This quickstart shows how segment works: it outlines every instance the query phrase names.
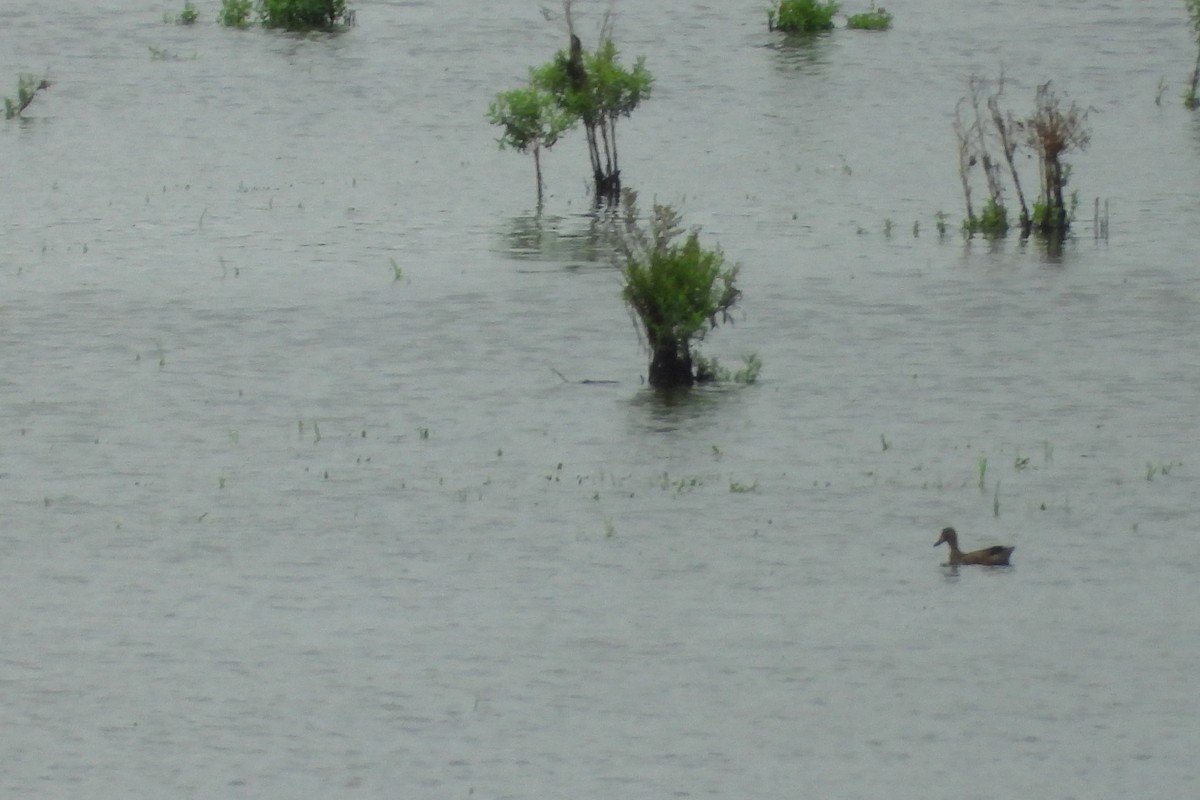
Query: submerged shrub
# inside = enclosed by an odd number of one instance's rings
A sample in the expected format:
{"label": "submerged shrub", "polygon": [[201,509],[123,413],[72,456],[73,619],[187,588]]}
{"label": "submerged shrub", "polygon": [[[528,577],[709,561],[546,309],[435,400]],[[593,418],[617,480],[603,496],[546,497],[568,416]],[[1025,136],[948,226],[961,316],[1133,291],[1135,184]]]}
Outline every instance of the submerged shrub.
{"label": "submerged shrub", "polygon": [[230,27],[244,28],[250,25],[250,16],[253,10],[253,0],[222,0],[222,7],[218,15],[218,20],[223,26]]}
{"label": "submerged shrub", "polygon": [[[1019,221],[1022,237],[1034,233],[1061,240],[1069,228],[1078,200],[1073,194],[1069,203],[1064,192],[1071,174],[1069,166],[1062,161],[1062,156],[1072,150],[1086,148],[1091,138],[1086,125],[1087,111],[1072,102],[1066,108],[1048,81],[1037,88],[1034,113],[1022,120],[1001,109],[999,101],[1004,88],[1004,76],[993,82],[973,76],[969,79],[970,94],[956,105],[954,127],[958,142],[959,166],[967,213],[962,227],[967,234],[978,232],[988,236],[1004,236],[1009,228],[1004,203],[1004,164],[1007,169],[1020,208]],[[1027,147],[1038,157],[1040,190],[1030,214],[1015,157],[1021,144]],[[972,183],[970,176],[977,167],[983,172],[990,199],[977,217],[972,202]],[[962,112],[968,108],[972,110],[974,119]]]}
{"label": "submerged shrub", "polygon": [[[684,232],[679,214],[670,206],[655,204],[649,220],[644,226],[638,218],[636,193],[626,190],[623,200],[623,217],[616,225],[616,243],[622,259],[623,297],[638,322],[650,355],[648,382],[656,388],[680,387],[717,378],[716,364],[693,356],[693,346],[721,322],[730,321],[729,310],[740,300],[741,292],[736,286],[739,266],[727,267],[720,249],[706,249],[700,245],[697,231],[691,231],[679,242]],[[756,378],[761,364],[752,356],[742,374],[745,383]]]}
{"label": "submerged shrub", "polygon": [[1034,215],[1033,231],[1043,234],[1062,237],[1067,232],[1078,198],[1072,197],[1069,207],[1063,193],[1071,174],[1069,166],[1061,161],[1062,156],[1073,149],[1084,150],[1090,142],[1090,132],[1086,125],[1087,112],[1073,102],[1064,109],[1060,99],[1048,82],[1038,87],[1035,112],[1024,123],[1028,146],[1038,155],[1040,163],[1041,193],[1038,201],[1044,208]]}
{"label": "submerged shrub", "polygon": [[498,141],[501,149],[510,148],[522,153],[532,153],[535,165],[538,202],[540,207],[543,196],[543,182],[540,161],[540,152],[553,146],[563,134],[575,124],[575,118],[561,109],[550,94],[531,86],[500,93],[490,106],[487,115],[490,122],[503,128],[503,133]]}
{"label": "submerged shrub", "polygon": [[[1184,96],[1184,104],[1190,111],[1200,107],[1200,57],[1200,49],[1198,48],[1197,60],[1191,78],[1189,87]],[[1200,0],[1184,0],[1188,15],[1193,37],[1200,48]]]}
{"label": "submerged shrub", "polygon": [[893,18],[892,14],[882,7],[876,8],[873,4],[869,11],[847,16],[847,28],[851,29],[880,31],[890,29]]}
{"label": "submerged shrub", "polygon": [[15,101],[7,96],[4,99],[6,119],[11,119],[20,115],[32,102],[38,92],[49,88],[51,84],[49,80],[45,78],[39,79],[30,74],[21,73],[18,78],[17,98]]}
{"label": "submerged shrub", "polygon": [[198,12],[191,0],[186,0],[182,11],[177,20],[178,24],[189,25],[193,24],[198,21],[199,16]]}
{"label": "submerged shrub", "polygon": [[559,51],[551,62],[532,71],[532,84],[552,97],[560,109],[573,120],[582,121],[585,131],[597,198],[619,198],[620,174],[616,130],[617,121],[622,117],[628,117],[651,93],[653,78],[645,66],[645,57],[638,57],[631,69],[619,64],[619,51],[605,29],[600,44],[596,51],[584,51],[579,37],[571,33],[569,50]]}
{"label": "submerged shrub", "polygon": [[833,18],[839,9],[839,4],[834,0],[780,0],[778,7],[768,10],[768,19],[769,29],[792,33],[816,32],[834,28]]}
{"label": "submerged shrub", "polygon": [[259,0],[259,13],[263,24],[272,27],[281,27],[290,30],[329,29],[340,23],[348,23],[353,12],[348,9],[346,0]]}
{"label": "submerged shrub", "polygon": [[989,198],[978,216],[972,215],[965,219],[963,223],[964,232],[968,234],[979,233],[989,238],[998,238],[1006,235],[1009,225],[1006,206],[995,198]]}

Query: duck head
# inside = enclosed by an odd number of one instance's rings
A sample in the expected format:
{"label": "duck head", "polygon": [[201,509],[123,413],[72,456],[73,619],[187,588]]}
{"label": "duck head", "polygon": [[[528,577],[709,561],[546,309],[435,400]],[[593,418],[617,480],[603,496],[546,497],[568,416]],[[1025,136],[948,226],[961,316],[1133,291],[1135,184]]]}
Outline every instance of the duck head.
{"label": "duck head", "polygon": [[948,543],[953,550],[957,545],[957,538],[956,531],[951,527],[945,527],[942,531],[939,539],[934,544],[935,547],[944,543]]}

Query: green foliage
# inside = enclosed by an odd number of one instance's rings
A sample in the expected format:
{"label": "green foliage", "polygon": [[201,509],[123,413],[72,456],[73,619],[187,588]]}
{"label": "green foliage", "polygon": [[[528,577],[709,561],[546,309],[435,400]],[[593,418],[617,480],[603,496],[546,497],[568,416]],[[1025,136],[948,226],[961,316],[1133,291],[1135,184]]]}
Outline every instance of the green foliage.
{"label": "green foliage", "polygon": [[1063,196],[1071,175],[1070,165],[1062,162],[1062,156],[1073,149],[1084,150],[1090,142],[1090,132],[1086,124],[1087,112],[1072,101],[1065,109],[1058,95],[1048,82],[1038,87],[1035,112],[1022,123],[1028,146],[1036,153],[1040,161],[1041,193],[1035,204],[1031,222],[1033,231],[1040,234],[1061,237],[1067,232],[1078,203],[1077,195],[1069,200]]}
{"label": "green foliage", "polygon": [[186,0],[182,11],[177,20],[178,24],[188,25],[192,25],[198,20],[199,16],[198,12],[191,0]]}
{"label": "green foliage", "polygon": [[869,11],[847,16],[847,28],[861,30],[883,31],[891,28],[893,15],[884,8],[872,6]]}
{"label": "green foliage", "polygon": [[221,25],[228,27],[245,28],[251,24],[250,16],[253,10],[253,0],[222,0],[222,6],[217,18]]}
{"label": "green foliage", "polygon": [[264,25],[292,30],[329,29],[341,22],[347,22],[353,12],[348,10],[346,0],[259,0],[259,15]]}
{"label": "green foliage", "polygon": [[558,106],[553,96],[533,85],[500,93],[489,107],[487,115],[491,123],[502,127],[503,133],[498,141],[501,149],[510,148],[522,153],[532,153],[534,158],[539,205],[543,195],[543,184],[540,160],[540,150],[552,147],[564,133],[575,124],[576,119]]}
{"label": "green foliage", "polygon": [[778,7],[768,10],[769,29],[792,33],[808,33],[828,30],[834,27],[833,18],[839,9],[839,4],[833,0],[780,0]]}
{"label": "green foliage", "polygon": [[757,380],[763,366],[761,357],[754,353],[743,355],[743,366],[735,371],[723,366],[716,357],[708,358],[699,353],[694,353],[693,358],[697,383],[713,382],[721,383],[754,384]]}
{"label": "green foliage", "polygon": [[7,96],[4,99],[6,119],[11,119],[20,115],[32,102],[38,92],[49,88],[51,84],[49,80],[45,78],[39,79],[30,74],[21,73],[18,78],[17,98],[15,101]]}
{"label": "green foliage", "polygon": [[[1183,99],[1185,107],[1190,110],[1194,110],[1200,107],[1200,50],[1198,51],[1196,63],[1191,78],[1189,88],[1185,91]],[[1184,0],[1185,7],[1188,15],[1193,38],[1200,49],[1200,0]]]}
{"label": "green foliage", "polygon": [[576,119],[560,108],[550,94],[533,86],[500,93],[489,107],[487,115],[490,122],[503,128],[499,144],[502,149],[509,148],[525,154],[532,149],[552,147],[564,133],[575,124]]}
{"label": "green foliage", "polygon": [[[995,82],[972,76],[969,80],[970,94],[956,105],[954,127],[958,142],[960,172],[968,214],[962,226],[967,235],[979,232],[992,238],[1006,235],[1009,225],[1003,202],[1005,190],[1002,165],[1006,164],[1020,210],[1018,218],[1022,237],[1035,233],[1060,242],[1067,232],[1078,203],[1077,195],[1069,198],[1064,192],[1071,174],[1070,165],[1063,162],[1063,156],[1073,150],[1085,150],[1090,141],[1086,111],[1073,102],[1065,103],[1048,81],[1037,88],[1034,113],[1021,120],[1000,107],[1005,81],[1003,74]],[[1030,213],[1018,168],[1018,152],[1023,144],[1037,157],[1041,190]],[[970,173],[977,167],[983,172],[990,197],[982,212],[976,217],[972,206]],[[962,114],[965,109],[973,112],[974,122]]]}
{"label": "green foliage", "polygon": [[619,50],[611,39],[604,39],[598,49],[592,52],[584,51],[578,37],[572,36],[571,49],[559,51],[549,63],[531,71],[531,85],[552,97],[558,108],[572,120],[582,121],[586,130],[589,155],[598,192],[606,186],[614,190],[619,186],[619,164],[615,123],[622,117],[629,117],[642,101],[649,98],[653,85],[653,77],[646,68],[644,57],[639,57],[630,69],[619,64]]}
{"label": "green foliage", "polygon": [[963,223],[964,232],[969,234],[980,233],[989,238],[996,238],[1003,237],[1007,232],[1009,226],[1006,207],[994,198],[989,198],[982,211],[978,216],[968,217]]}
{"label": "green foliage", "polygon": [[653,84],[653,78],[645,67],[645,57],[638,57],[632,69],[627,69],[619,63],[619,52],[612,40],[605,40],[595,52],[581,51],[582,65],[585,77],[581,80],[577,77],[570,52],[566,50],[558,51],[551,62],[532,71],[532,84],[549,93],[563,110],[579,120],[600,122],[629,116],[642,100],[648,98]]}
{"label": "green foliage", "polygon": [[[736,284],[739,266],[726,267],[724,257],[719,249],[711,250],[700,246],[697,231],[691,231],[679,242],[684,232],[679,213],[669,206],[655,203],[649,222],[644,227],[638,218],[636,193],[625,191],[623,217],[616,227],[616,243],[623,259],[622,270],[624,280],[623,297],[639,322],[652,357],[649,381],[654,386],[689,385],[697,380],[712,379],[713,373],[693,372],[691,346],[721,322],[729,320],[729,312],[742,295]],[[761,364],[755,356],[742,373],[747,383],[756,378]]]}
{"label": "green foliage", "polygon": [[946,215],[944,211],[940,210],[935,213],[935,224],[940,238],[944,238],[947,233]]}

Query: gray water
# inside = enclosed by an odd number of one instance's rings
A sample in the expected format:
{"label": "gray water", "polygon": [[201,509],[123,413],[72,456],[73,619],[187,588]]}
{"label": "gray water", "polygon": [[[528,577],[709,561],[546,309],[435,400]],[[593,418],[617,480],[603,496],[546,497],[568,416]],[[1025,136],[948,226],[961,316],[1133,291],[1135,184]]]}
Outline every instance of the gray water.
{"label": "gray water", "polygon": [[[767,31],[761,1],[620,5],[616,37],[629,58],[645,52],[655,95],[620,127],[623,179],[644,197],[674,204],[743,270],[740,314],[704,344],[727,364],[753,350],[766,362],[760,382],[661,399],[640,382],[646,365],[588,200],[586,156],[578,133],[547,154],[547,205],[538,213],[529,159],[499,150],[482,114],[494,93],[517,85],[564,40],[530,2],[358,2],[358,27],[336,37],[221,30],[210,2],[194,28],[163,24],[183,4],[68,1],[0,6],[0,92],[14,93],[17,72],[49,72],[55,85],[0,131],[5,177],[0,218],[0,794],[6,797],[955,798],[1183,798],[1200,792],[1197,446],[1200,322],[1194,231],[1200,199],[1200,123],[1178,100],[1196,55],[1180,2],[894,2],[895,30],[788,43]],[[1091,110],[1092,147],[1070,158],[1084,207],[1066,250],[936,236],[934,213],[962,216],[951,115],[969,74],[1004,68],[1010,107],[1023,113],[1047,78]],[[1011,570],[949,570],[931,543],[951,523],[968,546],[1017,545]],[[1091,201],[1110,201],[1111,237],[1093,238]],[[581,30],[593,31],[600,6],[582,3]]]}

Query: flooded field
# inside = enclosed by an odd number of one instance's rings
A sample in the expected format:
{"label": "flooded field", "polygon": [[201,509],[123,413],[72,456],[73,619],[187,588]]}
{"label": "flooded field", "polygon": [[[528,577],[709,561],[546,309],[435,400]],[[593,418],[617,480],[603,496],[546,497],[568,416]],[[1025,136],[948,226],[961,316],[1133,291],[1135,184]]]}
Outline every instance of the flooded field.
{"label": "flooded field", "polygon": [[[73,1],[0,10],[0,94],[14,94],[18,72],[48,73],[54,84],[19,119],[0,121],[0,500],[0,688],[7,734],[0,746],[0,794],[7,797],[850,798],[1184,798],[1200,788],[1200,707],[1193,670],[1200,656],[1197,448],[1200,443],[1200,297],[1193,232],[1200,205],[1200,119],[1179,100],[1196,56],[1182,3],[896,2],[894,29],[881,35],[843,30],[800,43],[768,32],[763,3],[618,4],[616,39],[627,59],[645,53],[655,92],[620,128],[622,179],[644,199],[671,203],[743,269],[737,322],[713,332],[703,350],[730,363],[753,351],[765,362],[759,382],[662,397],[643,384],[646,362],[590,197],[582,133],[573,133],[546,156],[547,201],[538,210],[531,159],[498,149],[485,108],[565,42],[532,1],[357,2],[357,26],[337,36],[221,29],[208,2],[194,27],[164,23],[174,4]],[[1054,256],[1035,242],[964,240],[953,114],[970,74],[1004,70],[1009,107],[1026,114],[1046,79],[1090,110],[1091,148],[1068,157],[1082,205],[1072,240]],[[1011,569],[948,568],[933,543],[950,524],[968,548],[1015,544]],[[1110,236],[1093,236],[1094,199],[1110,204]],[[581,32],[592,33],[603,5],[579,2]]]}

